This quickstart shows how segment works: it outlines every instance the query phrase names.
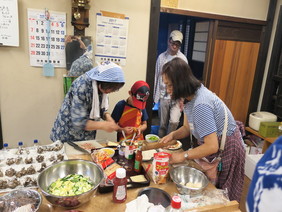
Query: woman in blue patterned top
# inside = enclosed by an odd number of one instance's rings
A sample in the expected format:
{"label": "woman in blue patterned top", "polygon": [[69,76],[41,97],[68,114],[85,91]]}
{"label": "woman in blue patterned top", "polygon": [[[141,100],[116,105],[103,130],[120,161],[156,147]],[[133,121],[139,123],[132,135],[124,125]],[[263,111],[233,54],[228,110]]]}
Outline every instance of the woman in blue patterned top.
{"label": "woman in blue patterned top", "polygon": [[[121,128],[115,123],[110,114],[106,112],[108,108],[108,94],[119,90],[125,84],[124,75],[121,67],[111,62],[106,62],[92,69],[79,77],[72,83],[71,87],[66,95],[60,110],[55,121],[50,137],[52,141],[59,140],[63,142],[68,141],[78,141],[95,139],[96,134],[96,130],[103,130],[109,132],[117,131]],[[105,121],[100,121],[102,117]]]}
{"label": "woman in blue patterned top", "polygon": [[222,100],[209,90],[198,80],[194,76],[188,64],[179,58],[176,58],[164,65],[162,75],[167,91],[175,100],[180,99],[184,99],[184,114],[185,112],[184,126],[162,138],[160,141],[165,143],[174,139],[181,139],[187,137],[191,133],[198,141],[199,146],[180,153],[173,153],[170,160],[171,163],[179,163],[189,159],[199,159],[205,157],[210,161],[214,158],[218,156],[220,143],[223,131],[225,116],[225,107],[227,112],[228,120],[228,124],[224,149],[221,155],[222,169],[218,177],[217,187],[223,189],[227,189],[230,200],[235,200],[240,201],[241,194],[243,186],[244,176],[245,151],[241,134],[231,113]]}

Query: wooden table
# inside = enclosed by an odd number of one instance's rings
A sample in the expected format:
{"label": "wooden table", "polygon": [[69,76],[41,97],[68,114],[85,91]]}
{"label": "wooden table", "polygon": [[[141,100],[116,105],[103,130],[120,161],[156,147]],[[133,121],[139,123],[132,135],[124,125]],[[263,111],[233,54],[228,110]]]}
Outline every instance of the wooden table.
{"label": "wooden table", "polygon": [[[97,192],[95,196],[93,196],[91,200],[87,203],[76,209],[85,212],[93,212],[91,211],[100,212],[121,212],[125,211],[126,207],[126,203],[136,199],[137,195],[140,190],[145,189],[144,188],[137,188],[133,189],[133,188],[127,190],[127,199],[125,203],[118,204],[112,202],[112,193],[101,194]],[[196,209],[198,210],[193,209],[184,211],[239,211],[239,205],[237,201],[232,201],[226,205],[219,205],[207,206]],[[159,188],[165,191],[171,195],[178,192],[175,185],[171,180],[168,183],[160,185],[154,184],[154,182],[151,182],[149,187]],[[59,207],[51,206],[43,196],[43,201],[41,206],[38,212],[46,212],[50,211],[55,212],[62,212],[67,210]],[[69,155],[69,159],[80,159],[91,160],[90,155]],[[210,183],[207,188],[211,190],[216,188]]]}
{"label": "wooden table", "polygon": [[253,128],[247,127],[246,126],[245,130],[250,133],[255,135],[263,139],[264,141],[262,151],[263,154],[267,149],[277,138],[278,137],[265,137],[261,135],[260,135],[258,131],[251,129]]}

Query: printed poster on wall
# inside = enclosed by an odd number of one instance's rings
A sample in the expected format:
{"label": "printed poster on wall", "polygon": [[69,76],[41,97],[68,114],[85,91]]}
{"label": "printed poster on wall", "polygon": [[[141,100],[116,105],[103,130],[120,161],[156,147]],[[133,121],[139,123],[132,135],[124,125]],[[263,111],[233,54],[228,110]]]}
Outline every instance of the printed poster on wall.
{"label": "printed poster on wall", "polygon": [[17,0],[0,0],[0,47],[1,45],[8,46],[19,46],[19,36],[18,15],[18,4]]}
{"label": "printed poster on wall", "polygon": [[129,18],[122,19],[118,18],[103,16],[99,13],[97,13],[96,37],[96,41],[95,56],[95,61],[99,63],[106,61],[111,61],[123,66],[126,64],[127,42],[128,38],[128,34]]}
{"label": "printed poster on wall", "polygon": [[[50,33],[48,33],[48,22],[45,15],[45,10],[32,9],[28,9],[28,24],[29,40],[29,44],[30,66],[36,66],[41,67],[48,62],[48,54],[50,55],[49,62],[55,67],[66,67],[65,52],[65,46],[66,24],[66,13],[61,12],[49,11],[50,17],[49,16],[50,24]],[[50,39],[50,43],[48,43],[48,39]]]}

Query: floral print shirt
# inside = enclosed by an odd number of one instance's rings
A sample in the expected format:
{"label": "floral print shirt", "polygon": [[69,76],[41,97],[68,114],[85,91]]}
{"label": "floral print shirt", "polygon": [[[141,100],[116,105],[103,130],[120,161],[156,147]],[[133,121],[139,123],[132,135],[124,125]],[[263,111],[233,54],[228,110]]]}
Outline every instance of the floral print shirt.
{"label": "floral print shirt", "polygon": [[[92,107],[93,91],[92,84],[92,80],[85,73],[79,77],[72,83],[71,87],[66,95],[58,114],[51,132],[50,138],[53,141],[59,140],[63,142],[68,141],[75,141],[90,140],[95,139],[96,134],[96,130],[92,131],[85,131],[86,122],[89,120],[89,115]],[[100,110],[102,115],[104,111]]]}

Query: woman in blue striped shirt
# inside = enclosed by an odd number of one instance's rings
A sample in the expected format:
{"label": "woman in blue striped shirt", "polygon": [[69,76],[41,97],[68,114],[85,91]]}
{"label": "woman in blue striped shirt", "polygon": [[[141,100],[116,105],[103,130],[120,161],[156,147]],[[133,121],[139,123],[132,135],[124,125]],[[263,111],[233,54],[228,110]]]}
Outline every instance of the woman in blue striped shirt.
{"label": "woman in blue striped shirt", "polygon": [[241,134],[231,113],[222,100],[204,86],[193,74],[188,64],[179,58],[176,58],[164,65],[162,72],[163,81],[166,86],[167,91],[175,100],[184,99],[184,115],[185,113],[184,123],[182,127],[159,140],[165,143],[171,140],[185,138],[191,134],[197,139],[199,146],[180,153],[173,153],[170,160],[171,163],[179,163],[189,159],[199,159],[205,157],[210,161],[219,155],[219,149],[225,121],[225,109],[227,113],[228,121],[225,145],[221,157],[222,170],[218,176],[217,187],[223,189],[228,189],[228,193],[230,200],[235,200],[240,201],[241,194],[243,186],[244,176],[245,151]]}

